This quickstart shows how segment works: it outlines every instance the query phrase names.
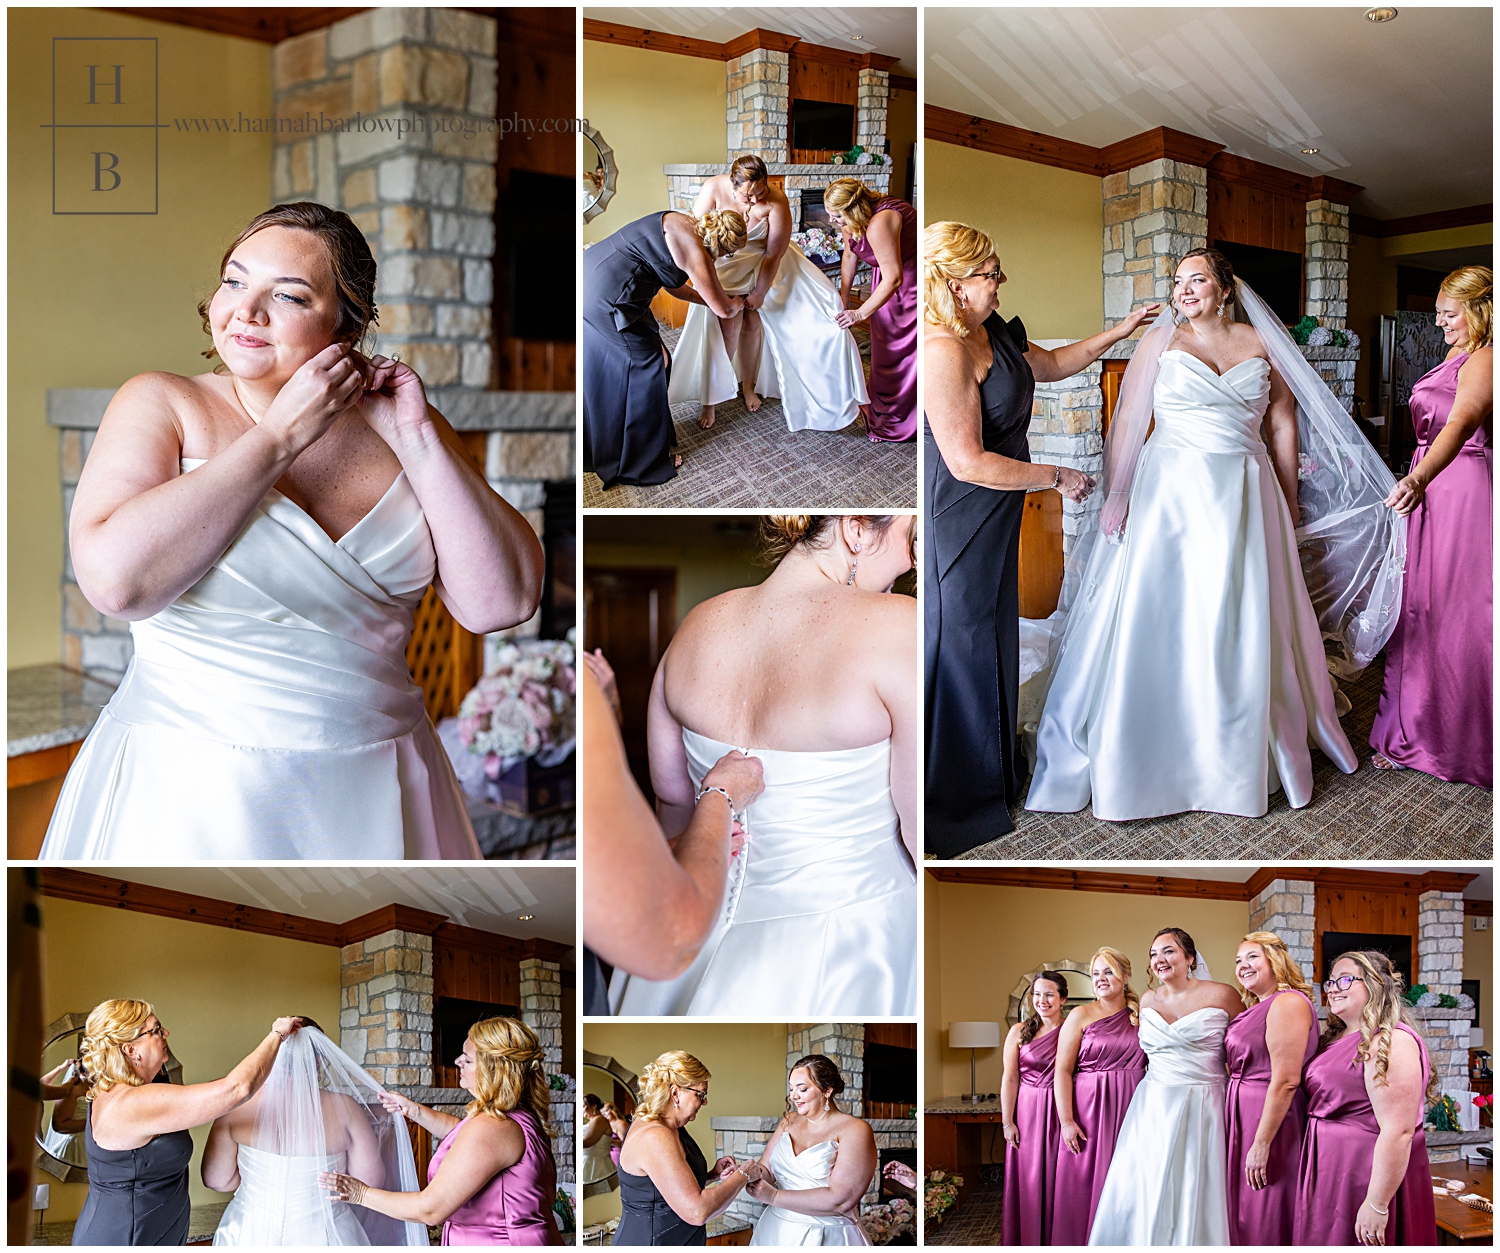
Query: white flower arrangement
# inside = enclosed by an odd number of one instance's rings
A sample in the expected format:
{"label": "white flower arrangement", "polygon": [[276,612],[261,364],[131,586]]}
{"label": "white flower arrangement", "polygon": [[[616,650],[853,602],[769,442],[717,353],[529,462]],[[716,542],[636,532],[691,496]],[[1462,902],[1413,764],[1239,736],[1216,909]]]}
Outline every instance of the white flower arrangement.
{"label": "white flower arrangement", "polygon": [[1332,343],[1334,338],[1332,330],[1326,327],[1320,326],[1311,330],[1308,336],[1307,342],[1310,347],[1326,346]]}
{"label": "white flower arrangement", "polygon": [[837,260],[842,252],[842,241],[837,233],[828,231],[820,227],[813,227],[804,231],[792,233],[791,242],[808,257],[819,257],[831,260]]}
{"label": "white flower arrangement", "polygon": [[555,765],[572,751],[575,738],[576,671],[573,644],[564,640],[507,641],[497,649],[495,670],[484,676],[464,698],[458,711],[458,735],[470,753],[484,758],[484,774],[492,780],[524,759],[538,756],[540,765]]}

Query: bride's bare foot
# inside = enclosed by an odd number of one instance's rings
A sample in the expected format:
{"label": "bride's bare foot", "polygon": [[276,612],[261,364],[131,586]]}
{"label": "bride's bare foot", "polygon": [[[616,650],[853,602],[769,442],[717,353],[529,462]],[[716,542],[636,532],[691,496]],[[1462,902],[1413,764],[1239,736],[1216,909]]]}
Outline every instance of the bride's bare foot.
{"label": "bride's bare foot", "polygon": [[701,410],[698,422],[700,428],[706,430],[712,428],[715,422],[716,408],[714,405],[704,405]]}
{"label": "bride's bare foot", "polygon": [[755,413],[762,405],[762,399],[756,394],[754,390],[747,385],[744,389],[744,402],[746,410],[751,413]]}
{"label": "bride's bare foot", "polygon": [[1396,771],[1404,770],[1408,768],[1391,760],[1384,755],[1377,752],[1372,757],[1372,764],[1377,770]]}

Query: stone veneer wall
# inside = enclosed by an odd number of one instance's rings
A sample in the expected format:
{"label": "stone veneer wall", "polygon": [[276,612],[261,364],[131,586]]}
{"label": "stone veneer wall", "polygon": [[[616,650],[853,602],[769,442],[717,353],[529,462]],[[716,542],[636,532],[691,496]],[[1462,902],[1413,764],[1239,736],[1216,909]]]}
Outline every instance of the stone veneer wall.
{"label": "stone veneer wall", "polygon": [[1306,300],[1305,312],[1317,317],[1321,326],[1343,328],[1347,326],[1350,223],[1349,206],[1321,200],[1307,202],[1305,248]]}
{"label": "stone veneer wall", "polygon": [[383,1085],[403,1088],[432,1086],[433,1018],[434,998],[432,936],[392,929],[341,948],[340,1047]]}
{"label": "stone veneer wall", "polygon": [[890,89],[888,71],[864,68],[859,73],[856,115],[856,145],[871,151],[884,153],[887,149],[887,112]]}
{"label": "stone veneer wall", "polygon": [[1301,966],[1308,980],[1313,986],[1313,1003],[1321,1006],[1320,976],[1315,965],[1316,907],[1316,887],[1313,881],[1276,879],[1270,883],[1250,901],[1249,931],[1274,931],[1286,944],[1290,955]]}
{"label": "stone veneer wall", "polygon": [[1115,326],[1139,305],[1170,299],[1176,262],[1184,253],[1207,243],[1207,169],[1202,166],[1161,159],[1106,176],[1102,182],[1104,225],[1103,257],[1105,329]]}
{"label": "stone veneer wall", "polygon": [[[1463,975],[1464,913],[1462,893],[1455,891],[1426,891],[1419,896],[1417,980],[1434,992],[1458,996]],[[1433,1065],[1445,1089],[1470,1090],[1467,1053],[1471,1013],[1465,1009],[1419,1009],[1427,1029],[1427,1042]]]}
{"label": "stone veneer wall", "polygon": [[763,48],[756,48],[726,62],[726,161],[731,162],[738,156],[748,153],[758,155],[768,163],[783,163],[788,160],[789,80],[789,57],[787,53]]}
{"label": "stone veneer wall", "polygon": [[786,1063],[789,1072],[795,1062],[804,1056],[825,1055],[836,1063],[845,1082],[845,1091],[837,1098],[842,1110],[857,1117],[864,1116],[864,1024],[836,1023],[793,1025],[788,1029]]}
{"label": "stone veneer wall", "polygon": [[[791,210],[794,230],[802,230],[802,197],[805,190],[817,191],[820,204],[822,190],[835,179],[850,176],[858,177],[872,190],[884,195],[889,193],[892,165],[860,166],[825,164],[792,164],[767,162],[769,175],[781,177]],[[669,164],[662,167],[667,178],[670,210],[691,212],[704,182],[716,175],[728,173],[729,165],[697,164]]]}

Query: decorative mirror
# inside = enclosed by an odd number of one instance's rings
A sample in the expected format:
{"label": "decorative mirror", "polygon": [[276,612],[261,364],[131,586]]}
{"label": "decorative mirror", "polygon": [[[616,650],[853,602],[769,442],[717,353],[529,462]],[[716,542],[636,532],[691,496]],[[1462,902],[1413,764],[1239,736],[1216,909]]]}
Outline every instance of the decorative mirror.
{"label": "decorative mirror", "polygon": [[1044,963],[1025,975],[1017,984],[1010,995],[1007,1021],[1011,1026],[1022,1021],[1022,1008],[1026,1003],[1026,997],[1036,977],[1044,971],[1056,971],[1064,974],[1068,982],[1069,994],[1064,1007],[1065,1014],[1080,1005],[1089,1003],[1097,999],[1094,993],[1088,964],[1068,959]]}
{"label": "decorative mirror", "polygon": [[581,128],[583,134],[581,177],[584,222],[588,223],[604,212],[616,189],[618,172],[612,150],[595,129],[584,124]]}
{"label": "decorative mirror", "polygon": [[[609,1056],[590,1053],[585,1049],[579,1096],[580,1110],[584,1094],[592,1093],[602,1101],[612,1103],[628,1122],[633,1115],[638,1088],[637,1076]],[[617,1189],[619,1185],[616,1165],[609,1152],[611,1140],[608,1133],[592,1146],[584,1147],[581,1127],[578,1140],[580,1177],[585,1198]]]}
{"label": "decorative mirror", "polygon": [[[36,1132],[36,1141],[41,1150],[38,1159],[38,1167],[63,1182],[87,1181],[87,1159],[83,1129],[86,1116],[86,1099],[81,1097],[73,1101],[74,1109],[64,1108],[66,1101],[43,1101],[40,1124]],[[63,1063],[78,1060],[87,1014],[69,1013],[53,1022],[45,1031],[41,1073],[48,1073]],[[169,1082],[182,1084],[181,1065],[169,1049],[166,1070]]]}

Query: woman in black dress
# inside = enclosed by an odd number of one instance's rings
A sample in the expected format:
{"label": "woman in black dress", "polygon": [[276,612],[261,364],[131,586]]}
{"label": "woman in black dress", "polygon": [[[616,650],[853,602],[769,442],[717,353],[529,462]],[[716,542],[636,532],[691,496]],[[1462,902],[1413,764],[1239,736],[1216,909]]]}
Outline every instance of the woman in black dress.
{"label": "woman in black dress", "polygon": [[959,222],[929,224],[924,234],[924,346],[927,534],[932,556],[924,564],[927,749],[925,820],[927,850],[950,858],[1013,830],[1009,807],[1019,801],[1027,767],[1016,743],[1019,672],[1018,551],[1025,493],[1055,489],[1077,504],[1093,491],[1094,478],[1068,466],[1031,464],[1028,436],[1035,381],[1056,382],[1083,371],[1111,345],[1130,335],[1157,306],[1135,311],[1111,331],[1050,351],[1030,342],[1019,317],[1006,322],[997,315],[998,288],[1005,280],[989,236]]}
{"label": "woman in black dress", "polygon": [[188,1173],[194,1147],[188,1128],[209,1123],[251,1098],[269,1075],[281,1042],[300,1026],[300,1018],[278,1018],[264,1041],[226,1077],[213,1082],[182,1086],[157,1082],[168,1057],[167,1034],[148,1002],[110,999],[96,1007],[86,1021],[82,1062],[90,1087],[85,1136],[90,1190],[74,1230],[74,1245],[141,1245],[186,1244],[190,1213]]}
{"label": "woman in black dress", "polygon": [[707,1102],[710,1074],[699,1060],[684,1051],[667,1051],[643,1069],[640,1079],[640,1097],[617,1163],[623,1214],[613,1240],[614,1245],[705,1246],[707,1221],[724,1210],[751,1179],[765,1176],[758,1163],[737,1164],[731,1156],[716,1162],[717,1182],[711,1183],[705,1155],[685,1128]]}
{"label": "woman in black dress", "polygon": [[673,455],[675,437],[667,395],[667,360],[650,302],[661,289],[691,303],[704,304],[718,317],[729,318],[744,310],[744,298],[726,296],[718,280],[713,262],[745,246],[745,220],[735,211],[712,211],[696,219],[688,213],[668,211],[638,219],[588,249],[583,256],[584,469],[597,473],[606,489],[618,484],[655,485],[672,479],[681,460]]}

